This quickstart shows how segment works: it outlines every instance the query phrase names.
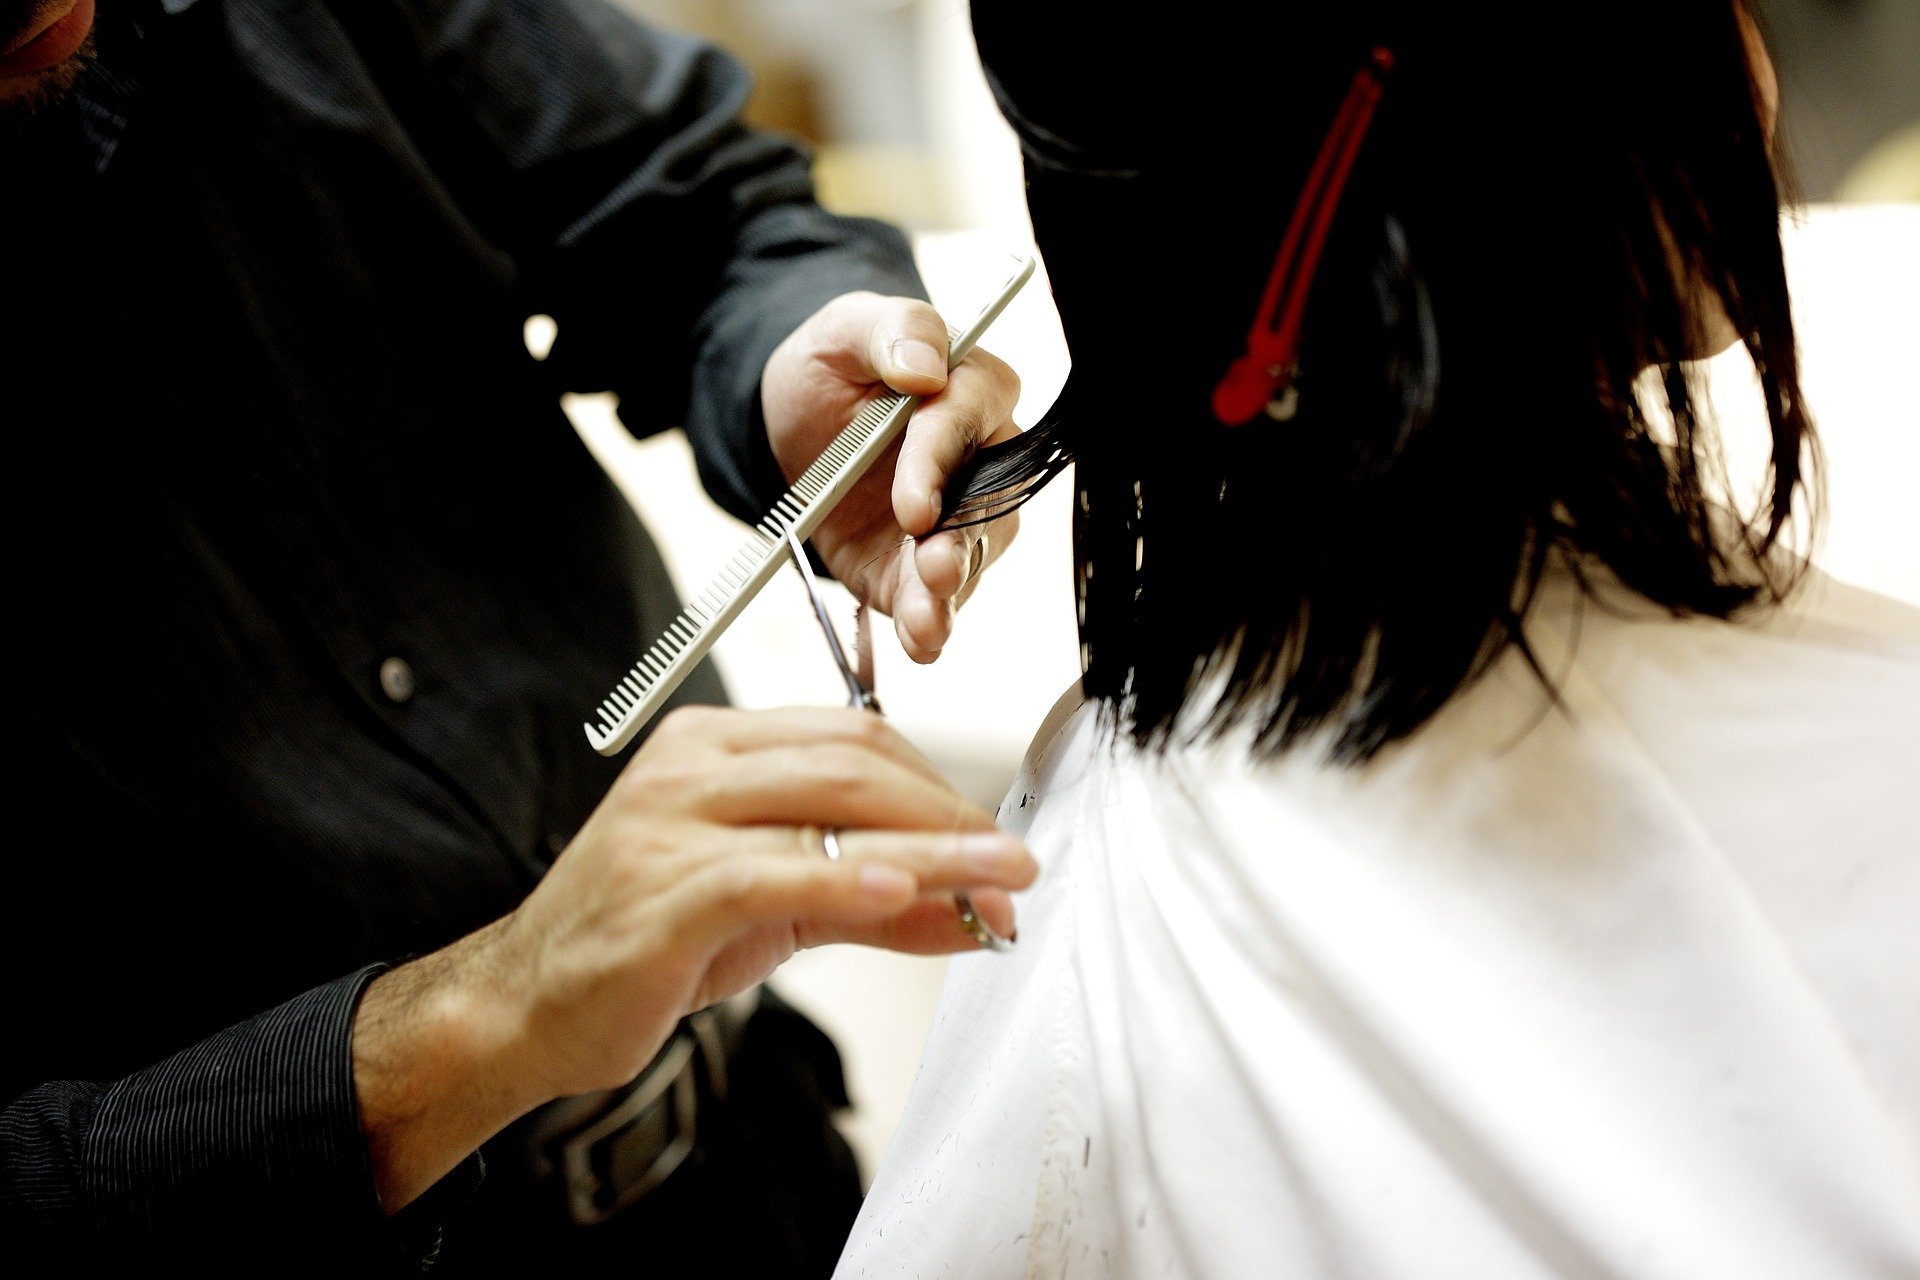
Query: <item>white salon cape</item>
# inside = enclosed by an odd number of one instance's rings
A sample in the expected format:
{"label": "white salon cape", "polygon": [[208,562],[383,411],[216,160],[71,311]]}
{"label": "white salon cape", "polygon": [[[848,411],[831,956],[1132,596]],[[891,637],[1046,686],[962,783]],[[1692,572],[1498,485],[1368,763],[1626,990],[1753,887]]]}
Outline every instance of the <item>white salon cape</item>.
{"label": "white salon cape", "polygon": [[1785,611],[1757,624],[1673,619],[1640,606],[1619,617],[1556,588],[1530,627],[1563,698],[1554,710],[1517,657],[1507,658],[1417,735],[1358,771],[1295,758],[1254,766],[1236,743],[1154,759],[1110,744],[1076,691],[1055,708],[1001,814],[1026,835],[1045,871],[1020,906],[1019,949],[954,961],[908,1106],[837,1271],[842,1278],[1026,1277],[1615,1277],[1720,1280],[1920,1279],[1920,612],[1816,576]]}

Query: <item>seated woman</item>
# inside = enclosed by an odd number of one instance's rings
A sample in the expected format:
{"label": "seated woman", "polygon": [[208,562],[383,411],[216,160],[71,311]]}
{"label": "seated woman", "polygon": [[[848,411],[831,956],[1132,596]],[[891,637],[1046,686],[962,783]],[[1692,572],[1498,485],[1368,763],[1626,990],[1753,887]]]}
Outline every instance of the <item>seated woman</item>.
{"label": "seated woman", "polygon": [[[1828,580],[1785,549],[1806,516],[1809,410],[1799,390],[1769,153],[1774,77],[1747,14],[1728,0],[1530,6],[1521,32],[1455,5],[1244,6],[1202,31],[1064,14],[1071,6],[974,0],[975,33],[998,99],[1024,142],[1031,209],[1075,362],[1068,388],[1041,425],[988,459],[954,505],[957,522],[1000,509],[1074,460],[1084,680],[1045,724],[1003,813],[1048,869],[1024,907],[1019,951],[955,962],[911,1101],[840,1266],[841,1276],[1920,1277],[1920,613]],[[1737,515],[1685,362],[1738,340],[1752,357],[1772,428],[1771,474],[1755,515]]]}

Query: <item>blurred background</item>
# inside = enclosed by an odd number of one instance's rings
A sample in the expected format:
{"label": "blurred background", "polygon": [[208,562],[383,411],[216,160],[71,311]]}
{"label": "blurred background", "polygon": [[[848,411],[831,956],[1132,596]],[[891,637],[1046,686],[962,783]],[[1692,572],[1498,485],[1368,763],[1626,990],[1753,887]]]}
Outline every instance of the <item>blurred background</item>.
{"label": "blurred background", "polygon": [[[1920,463],[1920,0],[1760,0],[1784,95],[1782,127],[1802,200],[1785,221],[1789,271],[1804,348],[1805,380],[1826,448],[1829,521],[1815,558],[1837,576],[1920,604],[1920,506],[1911,495]],[[1016,147],[977,72],[964,0],[614,0],[643,19],[709,35],[741,56],[757,76],[750,117],[802,140],[813,152],[823,201],[840,211],[884,217],[910,229],[934,300],[951,318],[968,318],[1005,274],[1006,255],[1030,248]],[[878,688],[893,721],[955,782],[989,809],[997,804],[1035,726],[1077,675],[1064,481],[1027,507],[1021,537],[969,604],[954,642],[936,666],[915,669],[881,636]],[[775,983],[832,1031],[846,1056],[856,1108],[845,1125],[870,1175],[904,1103],[946,963],[843,948],[799,956]],[[637,445],[617,424],[604,397],[574,397],[568,407],[580,431],[658,535],[684,595],[699,590],[744,534],[700,494],[683,440],[671,433]],[[844,693],[795,578],[784,576],[762,595],[716,651],[737,703],[747,706],[842,703]],[[1042,278],[1030,284],[983,342],[1022,373],[1021,424],[1044,410],[1064,379],[1068,360]],[[1736,474],[1756,475],[1766,436],[1746,358],[1735,352],[1707,370]],[[833,606],[850,622],[852,605],[841,592]],[[993,964],[994,956],[969,955],[952,964]],[[551,340],[536,323],[530,343]]]}
{"label": "blurred background", "polygon": [[[965,0],[614,0],[642,18],[706,34],[736,52],[755,73],[758,89],[748,111],[753,122],[799,137],[815,151],[823,199],[844,211],[874,214],[920,231],[1022,225],[1017,176],[995,158],[1008,142],[975,71]],[[1754,0],[1779,70],[1786,107],[1782,122],[1803,199],[1816,202],[1920,198],[1920,4],[1913,0]]]}
{"label": "blurred background", "polygon": [[975,65],[965,0],[613,0],[644,19],[707,35],[735,53],[753,71],[757,88],[748,108],[749,121],[797,137],[813,151],[823,202],[840,211],[878,216],[917,231],[1025,225],[1016,167],[1010,174],[994,157],[1013,143],[999,125]]}

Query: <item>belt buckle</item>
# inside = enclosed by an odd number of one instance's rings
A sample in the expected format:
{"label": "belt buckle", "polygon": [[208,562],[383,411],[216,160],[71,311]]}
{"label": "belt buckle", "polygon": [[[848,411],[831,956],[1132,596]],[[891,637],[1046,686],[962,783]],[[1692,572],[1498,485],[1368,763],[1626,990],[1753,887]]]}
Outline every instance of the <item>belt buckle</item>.
{"label": "belt buckle", "polygon": [[[697,1066],[703,1037],[678,1031],[647,1072],[624,1091],[624,1096],[606,1112],[560,1141],[556,1154],[563,1181],[568,1212],[575,1225],[592,1226],[611,1219],[656,1188],[681,1166],[694,1148],[698,1100]],[[665,1141],[637,1177],[611,1177],[615,1160],[622,1156],[619,1139],[633,1135],[650,1110],[665,1109],[654,1128],[664,1131]]]}
{"label": "belt buckle", "polygon": [[581,1227],[605,1223],[657,1188],[684,1164],[696,1146],[696,1114],[702,1105],[725,1102],[729,1089],[728,1062],[758,1001],[758,990],[751,990],[688,1016],[645,1070],[629,1084],[610,1091],[557,1100],[539,1111],[523,1140],[536,1179],[557,1181],[570,1220]]}

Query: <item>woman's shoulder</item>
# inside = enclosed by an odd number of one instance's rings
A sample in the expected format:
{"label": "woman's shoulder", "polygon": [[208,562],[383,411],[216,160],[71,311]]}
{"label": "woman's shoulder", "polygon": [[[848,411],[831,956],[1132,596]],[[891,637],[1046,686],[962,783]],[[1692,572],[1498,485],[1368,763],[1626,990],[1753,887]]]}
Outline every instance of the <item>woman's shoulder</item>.
{"label": "woman's shoulder", "polygon": [[[1672,615],[1596,583],[1593,591],[1555,584],[1529,619],[1532,654],[1508,651],[1416,733],[1360,765],[1339,765],[1312,742],[1273,758],[1255,752],[1249,730],[1143,750],[1116,729],[1117,714],[1071,689],[1042,726],[1002,816],[1022,825],[1072,792],[1078,806],[1103,816],[1073,824],[1075,840],[1179,845],[1187,862],[1245,861],[1257,871],[1302,848],[1350,859],[1361,849],[1428,862],[1487,857],[1510,863],[1565,856],[1630,875],[1639,850],[1729,846],[1736,864],[1792,859],[1797,841],[1840,846],[1830,861],[1843,866],[1851,856],[1903,865],[1893,832],[1907,818],[1920,826],[1920,797],[1910,785],[1920,762],[1920,610],[1808,570],[1798,591],[1778,608],[1730,620]],[[1877,817],[1862,822],[1861,795],[1875,796]]]}

